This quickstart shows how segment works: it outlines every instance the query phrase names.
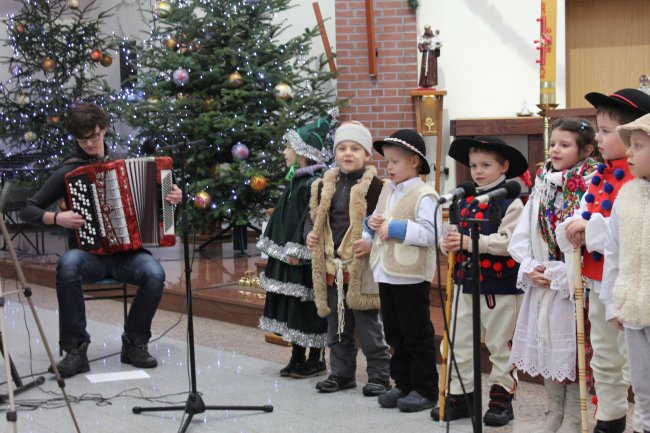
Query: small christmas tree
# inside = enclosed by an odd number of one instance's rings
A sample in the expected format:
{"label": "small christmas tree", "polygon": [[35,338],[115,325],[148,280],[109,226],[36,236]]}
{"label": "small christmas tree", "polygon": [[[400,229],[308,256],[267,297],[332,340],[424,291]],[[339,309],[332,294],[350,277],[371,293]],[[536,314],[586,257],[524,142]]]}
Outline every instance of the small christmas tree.
{"label": "small christmas tree", "polygon": [[262,215],[277,199],[286,169],[284,162],[282,137],[287,131],[328,112],[336,105],[330,80],[334,75],[324,70],[326,59],[307,58],[312,40],[318,33],[317,29],[307,29],[301,34],[284,42],[277,40],[286,25],[275,21],[277,14],[290,8],[290,0],[180,0],[156,2],[149,38],[137,47],[137,73],[133,80],[134,88],[118,99],[113,110],[138,131],[129,140],[133,148],[144,153],[158,146],[204,139],[206,144],[191,148],[186,161],[187,182],[193,187],[193,205],[190,215],[192,226],[204,231],[219,221],[232,226],[241,226]]}
{"label": "small christmas tree", "polygon": [[11,56],[0,59],[10,72],[11,78],[0,85],[0,137],[9,153],[26,152],[42,156],[38,163],[42,166],[48,166],[57,162],[57,158],[71,150],[74,143],[68,136],[64,123],[68,108],[74,101],[91,100],[101,103],[108,87],[102,77],[93,71],[100,65],[111,66],[112,60],[111,51],[115,45],[114,39],[103,35],[100,30],[103,20],[110,15],[110,11],[97,13],[93,0],[81,9],[78,0],[24,0],[22,8],[18,14],[9,16],[6,22],[8,38],[2,41],[13,50]]}

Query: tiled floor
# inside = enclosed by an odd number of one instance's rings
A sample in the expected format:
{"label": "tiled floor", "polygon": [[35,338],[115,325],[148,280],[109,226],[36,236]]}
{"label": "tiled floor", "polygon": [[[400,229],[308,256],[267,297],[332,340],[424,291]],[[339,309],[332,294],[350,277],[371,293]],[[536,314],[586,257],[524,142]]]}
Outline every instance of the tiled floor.
{"label": "tiled floor", "polygon": [[[318,394],[313,387],[319,378],[300,380],[279,378],[278,371],[289,356],[289,349],[264,343],[262,331],[255,329],[200,318],[195,321],[196,341],[197,385],[206,405],[274,405],[273,413],[257,411],[209,411],[195,416],[188,431],[197,432],[344,432],[429,432],[446,430],[429,418],[428,412],[409,414],[379,408],[375,399],[363,397],[359,388],[330,395]],[[66,392],[76,400],[72,407],[82,432],[175,432],[182,424],[183,411],[163,412],[134,415],[131,410],[133,406],[145,407],[170,402],[185,403],[189,386],[187,352],[184,336],[186,324],[184,319],[165,336],[150,345],[151,352],[161,361],[158,368],[146,371],[151,378],[93,384],[83,374],[66,380]],[[46,373],[46,384],[16,397],[21,406],[17,424],[18,431],[36,433],[73,432],[74,428],[67,408],[61,407],[60,393],[53,376]],[[119,303],[104,301],[89,306],[89,330],[93,339],[89,352],[91,359],[101,358],[91,362],[91,374],[135,370],[119,362],[121,324],[110,322],[121,317]],[[29,308],[20,306],[15,296],[10,296],[5,311],[6,323],[11,355],[21,375],[44,372],[49,364]],[[501,429],[483,428],[487,432],[532,432],[542,419],[545,404],[542,386],[523,383],[515,403],[516,421]],[[51,289],[34,287],[34,299],[49,342],[56,352],[57,331],[56,302]],[[160,311],[155,319],[154,334],[159,335],[179,320],[177,314]],[[452,423],[449,432],[472,432],[470,423],[466,420]],[[2,419],[0,423],[0,431],[11,431],[11,425]],[[358,373],[359,384],[366,381],[361,366]],[[6,392],[5,384],[0,392]]]}

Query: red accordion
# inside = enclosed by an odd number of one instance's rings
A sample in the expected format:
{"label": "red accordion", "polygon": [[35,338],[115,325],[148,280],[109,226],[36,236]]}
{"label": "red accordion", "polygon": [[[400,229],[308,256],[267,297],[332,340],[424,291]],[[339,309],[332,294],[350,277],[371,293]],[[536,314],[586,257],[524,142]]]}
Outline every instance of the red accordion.
{"label": "red accordion", "polygon": [[156,246],[162,247],[175,245],[176,239],[174,228],[174,210],[172,205],[166,201],[165,196],[172,190],[172,160],[168,157],[146,157],[111,161],[83,166],[66,174],[65,181],[69,202],[73,210],[83,216],[87,222],[80,228],[75,230],[78,247],[92,254],[109,254]]}

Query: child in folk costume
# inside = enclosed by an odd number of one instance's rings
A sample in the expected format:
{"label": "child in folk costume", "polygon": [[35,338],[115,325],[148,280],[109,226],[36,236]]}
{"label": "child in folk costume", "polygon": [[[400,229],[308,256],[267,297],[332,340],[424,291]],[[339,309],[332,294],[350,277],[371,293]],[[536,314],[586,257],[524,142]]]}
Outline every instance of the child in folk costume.
{"label": "child in folk costume", "polygon": [[378,289],[369,270],[368,259],[371,243],[361,239],[364,219],[374,210],[383,182],[376,177],[376,168],[366,165],[370,158],[372,142],[370,131],[358,122],[345,122],[337,129],[334,139],[334,153],[338,167],[327,171],[322,179],[314,183],[312,187],[309,216],[305,224],[307,244],[312,253],[313,277],[315,300],[319,315],[328,319],[327,344],[330,349],[330,376],[315,386],[320,392],[329,393],[356,387],[356,361],[358,350],[356,346],[355,335],[358,339],[367,361],[368,382],[363,388],[364,396],[377,396],[389,390],[389,355],[379,311],[379,298]]}
{"label": "child in folk costume", "polygon": [[[325,370],[324,351],[327,323],[317,315],[312,282],[311,252],[306,248],[303,229],[307,216],[312,182],[321,177],[324,167],[322,153],[323,143],[330,127],[330,118],[322,118],[295,131],[289,131],[284,137],[286,144],[284,152],[285,161],[290,170],[287,176],[289,184],[277,203],[264,233],[256,246],[269,256],[264,272],[260,276],[260,284],[266,291],[264,314],[260,320],[260,328],[281,335],[284,340],[292,343],[292,353],[289,363],[279,371],[282,376],[304,378],[323,374]],[[308,346],[310,350],[308,360],[304,356]]]}
{"label": "child in folk costume", "polygon": [[645,433],[650,433],[650,382],[648,374],[650,367],[650,272],[649,268],[650,246],[650,161],[650,113],[617,129],[627,149],[627,159],[632,173],[636,178],[622,187],[614,204],[610,218],[608,236],[605,246],[605,259],[603,281],[600,297],[606,309],[606,317],[618,330],[623,330],[626,342],[631,383],[635,394],[636,409],[639,413],[641,425]]}
{"label": "child in folk costume", "polygon": [[378,401],[382,407],[392,408],[396,407],[405,412],[415,412],[433,408],[438,398],[438,376],[435,364],[434,328],[430,320],[429,294],[436,264],[435,228],[441,224],[440,215],[435,219],[435,203],[438,197],[434,188],[422,181],[420,175],[431,173],[425,155],[425,145],[421,136],[413,130],[399,130],[383,140],[374,142],[374,149],[385,157],[390,181],[384,186],[374,213],[367,221],[364,238],[374,237],[370,261],[375,279],[379,284],[382,317],[387,341],[394,351],[390,361],[390,373],[395,382],[395,388],[387,393],[379,396]]}
{"label": "child in folk costume", "polygon": [[552,126],[549,148],[550,158],[538,172],[533,190],[509,244],[508,252],[520,264],[517,286],[525,292],[517,321],[510,360],[516,367],[532,376],[543,375],[548,404],[548,409],[544,424],[536,433],[558,432],[574,433],[580,430],[580,402],[576,371],[577,351],[575,311],[572,295],[573,282],[567,278],[567,267],[555,236],[556,226],[572,215],[577,209],[590,181],[596,170],[596,162],[589,158],[593,150],[595,131],[586,120],[569,118],[555,120]]}
{"label": "child in folk costume", "polygon": [[[585,97],[597,110],[598,131],[596,135],[599,150],[605,162],[598,166],[598,172],[592,179],[587,192],[583,197],[580,208],[572,217],[558,226],[557,239],[567,238],[568,249],[585,246],[582,271],[588,289],[589,305],[590,337],[593,353],[590,363],[593,373],[598,404],[596,414],[597,423],[593,433],[623,433],[626,428],[629,383],[624,336],[607,322],[605,307],[599,298],[603,269],[605,245],[611,209],[622,186],[634,178],[627,162],[625,145],[616,132],[617,127],[635,120],[650,111],[650,95],[635,89],[622,89],[608,96],[600,93],[589,93]],[[641,431],[638,407],[635,411],[635,431]]]}
{"label": "child in folk costume", "polygon": [[[511,344],[523,291],[516,287],[519,266],[509,255],[507,250],[512,234],[524,208],[521,198],[499,200],[500,224],[485,222],[480,224],[479,248],[481,268],[481,323],[492,364],[492,368],[488,381],[490,388],[490,404],[483,420],[486,425],[499,426],[507,424],[514,416],[511,402],[517,387],[517,375],[510,360]],[[452,320],[455,328],[454,355],[467,395],[463,395],[463,390],[455,368],[451,368],[450,394],[446,400],[445,419],[450,420],[470,417],[474,394],[472,350],[472,296],[473,286],[460,269],[464,260],[472,252],[469,228],[460,226],[460,231],[464,234],[462,247],[460,232],[451,232],[440,242],[443,253],[462,250],[456,257],[455,273],[457,281],[461,274],[462,292],[454,298],[458,306],[452,310],[457,313]],[[484,194],[504,186],[506,179],[517,178],[528,171],[527,159],[517,150],[496,137],[478,137],[474,139],[457,139],[451,145],[448,155],[462,164],[470,167],[471,176],[477,187],[477,194]],[[459,202],[458,206],[463,216],[489,219],[490,207],[486,204],[466,208],[474,197],[467,197]],[[440,419],[439,408],[435,408],[431,414],[435,421]]]}

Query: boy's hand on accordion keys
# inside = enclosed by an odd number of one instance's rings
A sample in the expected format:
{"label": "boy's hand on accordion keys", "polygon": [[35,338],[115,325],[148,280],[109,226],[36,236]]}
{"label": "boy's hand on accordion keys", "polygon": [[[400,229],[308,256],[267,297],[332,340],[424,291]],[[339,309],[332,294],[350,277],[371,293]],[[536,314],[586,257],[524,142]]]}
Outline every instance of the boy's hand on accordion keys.
{"label": "boy's hand on accordion keys", "polygon": [[172,187],[171,191],[165,196],[165,198],[170,204],[175,205],[179,204],[182,200],[182,192],[179,187],[175,184]]}
{"label": "boy's hand on accordion keys", "polygon": [[68,229],[77,229],[83,226],[86,222],[84,218],[79,214],[71,210],[59,212],[56,219],[56,225]]}

